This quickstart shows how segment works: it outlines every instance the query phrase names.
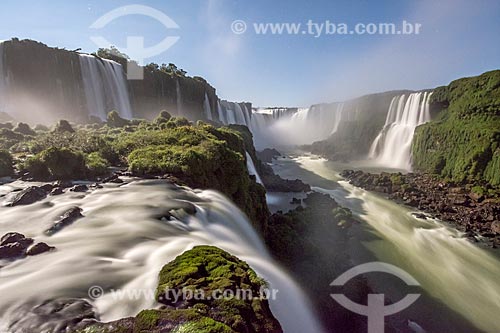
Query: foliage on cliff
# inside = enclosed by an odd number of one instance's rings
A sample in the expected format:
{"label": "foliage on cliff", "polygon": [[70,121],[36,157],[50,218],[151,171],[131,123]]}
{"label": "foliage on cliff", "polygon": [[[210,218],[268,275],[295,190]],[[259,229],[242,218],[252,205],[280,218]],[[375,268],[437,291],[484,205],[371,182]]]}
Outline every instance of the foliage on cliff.
{"label": "foliage on cliff", "polygon": [[476,77],[465,78],[454,81],[449,85],[435,89],[430,101],[431,110],[438,113],[436,120],[417,128],[413,144],[413,162],[415,169],[439,175],[444,178],[455,181],[485,181],[493,185],[500,185],[500,71],[491,71]]}

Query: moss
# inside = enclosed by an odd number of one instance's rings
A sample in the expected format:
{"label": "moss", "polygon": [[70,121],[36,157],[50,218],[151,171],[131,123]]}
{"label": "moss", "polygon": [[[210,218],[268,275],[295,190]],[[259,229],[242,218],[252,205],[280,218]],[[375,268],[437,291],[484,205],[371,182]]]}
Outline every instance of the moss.
{"label": "moss", "polygon": [[500,185],[500,119],[500,71],[491,71],[477,77],[467,78],[454,81],[449,85],[435,89],[430,101],[431,110],[437,113],[436,120],[418,127],[416,130],[412,149],[414,167],[418,170],[439,175],[440,177],[460,182],[465,181],[486,181],[493,185]]}
{"label": "moss", "polygon": [[91,177],[91,178],[104,175],[108,173],[109,163],[109,162],[98,153],[96,151],[85,156],[85,165],[87,169],[87,176]]}
{"label": "moss", "polygon": [[11,176],[13,173],[13,159],[11,155],[8,151],[2,150],[0,150],[0,177]]}
{"label": "moss", "polygon": [[159,302],[166,289],[180,289],[190,286],[191,279],[195,279],[203,285],[205,289],[209,292],[234,286],[243,283],[257,292],[264,285],[262,280],[257,278],[257,274],[244,262],[226,252],[215,247],[207,246],[197,246],[178,257],[173,261],[162,268],[159,277],[159,283],[156,294]]}

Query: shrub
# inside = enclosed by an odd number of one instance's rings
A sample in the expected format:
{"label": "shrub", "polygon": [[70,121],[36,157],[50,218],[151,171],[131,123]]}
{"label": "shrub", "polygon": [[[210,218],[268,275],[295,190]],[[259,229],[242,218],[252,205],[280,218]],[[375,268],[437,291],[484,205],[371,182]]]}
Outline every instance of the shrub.
{"label": "shrub", "polygon": [[88,177],[93,178],[97,176],[101,176],[107,174],[108,172],[109,162],[98,153],[94,152],[87,155],[86,155],[85,159],[85,163],[88,173]]}
{"label": "shrub", "polygon": [[52,147],[26,160],[23,169],[29,172],[31,176],[37,179],[44,179],[49,178],[65,180],[68,179],[82,179],[86,178],[87,172],[84,155],[80,152],[76,152],[66,148],[58,148]]}
{"label": "shrub", "polygon": [[13,174],[13,161],[12,157],[9,152],[4,150],[0,150],[0,177],[2,177],[9,176]]}

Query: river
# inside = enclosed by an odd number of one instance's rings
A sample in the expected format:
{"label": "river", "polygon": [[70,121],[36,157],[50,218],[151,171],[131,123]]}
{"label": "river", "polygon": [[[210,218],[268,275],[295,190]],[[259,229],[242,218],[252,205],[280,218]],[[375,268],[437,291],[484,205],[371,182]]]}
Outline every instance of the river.
{"label": "river", "polygon": [[[454,228],[442,222],[432,219],[418,219],[411,214],[415,211],[391,201],[381,196],[353,186],[341,179],[338,172],[354,166],[334,163],[312,155],[292,153],[285,157],[279,158],[273,166],[274,171],[284,178],[293,179],[298,178],[311,185],[315,191],[329,194],[340,204],[351,209],[361,222],[352,228],[349,253],[356,264],[372,261],[379,261],[396,265],[411,274],[419,283],[421,287],[416,290],[422,295],[415,303],[395,317],[399,320],[403,318],[416,323],[430,333],[471,333],[484,332],[497,333],[500,329],[500,257],[498,252],[473,244]],[[384,293],[390,300],[397,301],[413,289],[383,273],[366,274],[370,284],[377,293]],[[326,292],[330,286],[324,286]]]}

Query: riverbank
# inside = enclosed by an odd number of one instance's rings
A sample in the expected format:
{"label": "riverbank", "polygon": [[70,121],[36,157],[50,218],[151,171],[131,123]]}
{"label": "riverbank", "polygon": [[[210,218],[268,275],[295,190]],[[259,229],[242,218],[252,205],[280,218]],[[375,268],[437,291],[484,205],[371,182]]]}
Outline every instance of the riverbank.
{"label": "riverbank", "polygon": [[[417,209],[429,214],[433,217],[453,224],[460,230],[466,233],[467,237],[476,240],[483,240],[494,248],[500,247],[500,201],[497,190],[487,185],[482,186],[471,184],[459,184],[443,181],[426,174],[416,174],[386,173],[374,174],[361,171],[345,170],[339,174],[355,186],[386,195],[390,199]],[[416,214],[418,218],[427,219],[427,214]]]}

